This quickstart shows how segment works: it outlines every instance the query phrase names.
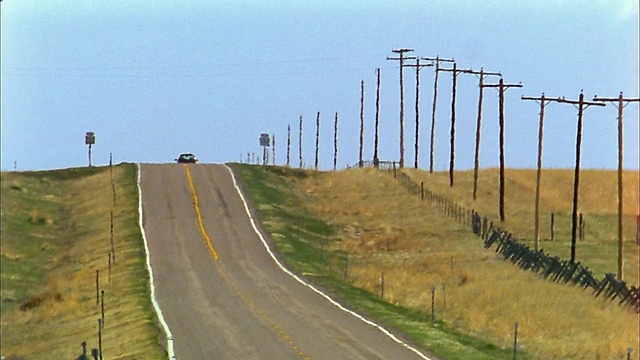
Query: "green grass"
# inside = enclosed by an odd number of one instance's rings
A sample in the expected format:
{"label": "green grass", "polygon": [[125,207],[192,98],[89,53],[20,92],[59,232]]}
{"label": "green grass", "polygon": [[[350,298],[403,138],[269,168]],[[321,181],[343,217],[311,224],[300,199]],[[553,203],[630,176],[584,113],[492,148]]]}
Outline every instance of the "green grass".
{"label": "green grass", "polygon": [[[353,285],[349,273],[345,279],[345,269],[347,265],[346,252],[330,249],[329,243],[334,241],[338,232],[336,228],[317,218],[301,205],[304,200],[296,196],[292,182],[303,180],[312,174],[308,171],[273,167],[261,167],[233,164],[233,168],[238,175],[258,210],[258,214],[267,230],[272,234],[276,247],[290,267],[343,301],[351,308],[368,317],[373,318],[385,325],[398,329],[408,336],[415,342],[440,357],[452,359],[487,359],[508,358],[512,353],[512,349],[504,349],[478,338],[467,335],[441,321],[431,322],[430,314],[423,310],[405,307],[382,300],[379,295]],[[519,358],[525,359],[530,358],[525,353],[521,353]]]}
{"label": "green grass", "polygon": [[[134,164],[122,164],[112,168],[117,200],[114,205],[109,167],[76,168],[48,171],[2,173],[2,354],[8,358],[44,358],[67,359],[76,358],[81,352],[80,342],[87,341],[89,350],[97,347],[97,320],[101,315],[95,300],[95,271],[100,270],[100,288],[105,291],[105,321],[107,325],[103,334],[103,352],[106,358],[131,358],[160,359],[166,356],[159,341],[160,333],[150,301],[144,249],[138,224],[136,170]],[[111,210],[114,215],[114,238],[116,261],[112,264],[111,281],[108,280],[108,254],[111,248],[109,239]]]}

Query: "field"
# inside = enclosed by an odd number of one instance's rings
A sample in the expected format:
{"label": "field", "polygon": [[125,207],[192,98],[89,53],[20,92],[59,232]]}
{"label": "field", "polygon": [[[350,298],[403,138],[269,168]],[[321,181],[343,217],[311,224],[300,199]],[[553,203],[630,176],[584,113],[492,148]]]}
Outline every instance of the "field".
{"label": "field", "polygon": [[[82,354],[81,342],[87,342],[87,354],[98,347],[98,319],[102,320],[101,304],[104,303],[104,325],[101,333],[104,358],[135,359],[160,359],[166,357],[159,343],[160,332],[157,326],[149,297],[144,249],[138,224],[135,166],[130,163],[113,167],[113,181],[116,193],[116,202],[114,206],[110,170],[106,168],[81,168],[38,172],[2,173],[2,342],[0,350],[4,360],[37,358],[52,359],[74,359]],[[109,272],[111,215],[112,210],[114,221],[114,258]],[[100,293],[100,306],[96,301],[96,270],[99,270],[99,287],[104,293],[104,302]]]}
{"label": "field", "polygon": [[[360,312],[400,331],[442,359],[509,359],[513,357],[514,323],[518,323],[517,359],[626,359],[628,346],[638,353],[638,315],[614,302],[594,298],[590,290],[554,283],[509,264],[493,251],[484,249],[481,240],[466,226],[443,215],[409,191],[389,173],[368,168],[328,172],[233,164],[281,255],[293,269]],[[96,269],[105,304],[105,325],[101,333],[105,358],[134,359],[166,358],[150,301],[143,243],[138,225],[135,167],[130,163],[112,167],[117,197],[114,205],[109,168],[83,168],[36,172],[2,173],[2,355],[8,360],[35,358],[78,358],[83,340],[89,350],[98,347],[98,322],[102,312],[96,301]],[[578,242],[577,260],[590,267],[596,277],[617,270],[616,172],[585,170],[582,177],[580,208],[586,219],[585,239]],[[541,249],[567,259],[569,255],[573,171],[548,169],[543,173]],[[406,173],[416,181],[458,203],[497,220],[497,169],[481,170],[478,201],[471,201],[472,172],[456,172],[456,187],[449,189],[447,173],[429,173],[406,169]],[[534,170],[507,170],[505,229],[532,245]],[[638,172],[625,172],[625,280],[638,285],[638,246],[634,244],[638,191]],[[109,273],[110,211],[114,211],[114,259]],[[556,215],[556,241],[549,241],[549,212]]]}
{"label": "field", "polygon": [[[629,309],[619,307],[613,302],[595,299],[590,291],[551,282],[509,264],[492,251],[483,249],[481,240],[458,222],[442,215],[413,195],[389,173],[370,169],[352,169],[336,172],[318,172],[267,167],[266,171],[255,170],[252,196],[285,259],[297,270],[345,298],[356,298],[355,291],[335,283],[343,276],[349,286],[362,289],[408,311],[410,316],[390,316],[388,310],[361,303],[354,305],[359,310],[403,330],[442,358],[510,358],[515,323],[519,323],[518,340],[519,358],[554,359],[625,359],[628,347],[638,350],[638,316]],[[615,172],[585,171],[582,189],[590,190],[588,195],[583,195],[581,209],[587,220],[585,239],[578,244],[578,260],[590,267],[599,279],[606,272],[616,272],[617,252]],[[468,207],[497,219],[497,171],[489,169],[480,173],[481,196],[475,204],[471,199],[472,173],[456,173],[458,185],[452,190],[448,184],[448,173],[429,174],[419,171],[406,171],[415,179]],[[558,212],[556,241],[543,241],[541,247],[562,257],[568,258],[571,199],[564,199],[572,185],[572,171],[550,170],[543,173],[543,211]],[[535,171],[512,170],[507,172],[507,222],[502,226],[527,241],[532,241],[533,197],[531,176],[535,187]],[[638,248],[635,244],[635,224],[633,203],[637,204],[637,173],[626,173],[625,279],[637,285],[638,271]],[[430,325],[432,294],[435,300],[435,325]],[[252,182],[246,168],[241,173],[245,182]]]}

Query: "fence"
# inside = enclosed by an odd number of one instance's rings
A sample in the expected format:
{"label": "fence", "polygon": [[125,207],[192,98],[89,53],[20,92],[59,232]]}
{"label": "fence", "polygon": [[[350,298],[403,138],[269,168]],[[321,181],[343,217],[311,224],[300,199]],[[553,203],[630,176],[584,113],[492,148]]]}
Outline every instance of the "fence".
{"label": "fence", "polygon": [[[470,210],[439,194],[426,188],[422,182],[418,184],[407,175],[397,168],[395,162],[379,162],[378,169],[391,173],[397,179],[406,186],[409,192],[429,202],[435,209],[467,226],[484,241],[484,247],[488,249],[495,245],[495,251],[499,253],[507,260],[523,269],[539,274],[545,279],[561,283],[577,285],[584,289],[591,288],[595,296],[617,301],[619,305],[625,305],[633,308],[636,313],[640,313],[640,288],[628,285],[611,273],[605,274],[603,280],[597,280],[589,269],[578,262],[573,262],[545,254],[542,250],[536,251],[521,243],[509,233],[495,226],[486,216],[482,217],[474,210]],[[372,163],[366,162],[363,166],[373,166]]]}

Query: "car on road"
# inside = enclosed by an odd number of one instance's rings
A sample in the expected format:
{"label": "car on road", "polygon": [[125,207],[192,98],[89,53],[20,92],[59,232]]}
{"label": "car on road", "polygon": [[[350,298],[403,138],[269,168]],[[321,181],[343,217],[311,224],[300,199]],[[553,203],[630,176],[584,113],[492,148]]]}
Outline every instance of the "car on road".
{"label": "car on road", "polygon": [[193,154],[189,153],[183,153],[176,159],[177,163],[197,163],[198,161],[198,159]]}

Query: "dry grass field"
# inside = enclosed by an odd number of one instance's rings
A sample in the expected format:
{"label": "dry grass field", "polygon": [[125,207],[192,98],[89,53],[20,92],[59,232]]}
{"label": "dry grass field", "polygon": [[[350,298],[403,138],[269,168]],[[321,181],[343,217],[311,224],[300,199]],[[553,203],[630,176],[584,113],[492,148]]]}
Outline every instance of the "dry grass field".
{"label": "dry grass field", "polygon": [[[550,282],[506,262],[497,254],[482,247],[482,241],[454,220],[442,215],[413,195],[390,174],[372,169],[350,169],[338,172],[316,173],[304,179],[289,178],[290,182],[309,211],[338,230],[337,236],[328,243],[329,248],[349,253],[349,279],[356,285],[375,293],[381,293],[381,274],[385,277],[385,300],[405,306],[429,310],[432,288],[436,290],[436,314],[443,321],[470,334],[507,348],[512,346],[514,323],[519,323],[519,344],[529,353],[540,359],[625,359],[628,346],[638,351],[638,315],[629,309],[616,306],[614,302],[594,298],[589,290]],[[594,269],[594,275],[601,280],[604,271],[616,273],[617,248],[616,211],[616,173],[607,171],[583,171],[579,211],[584,212],[587,224],[585,240],[578,243],[578,260]],[[449,188],[448,173],[429,173],[413,170],[405,170],[417,182],[424,181],[425,186],[493,219],[498,219],[497,169],[487,169],[480,173],[479,199],[474,203],[472,199],[472,172],[456,172],[456,187]],[[541,212],[558,212],[556,242],[543,241],[541,247],[553,249],[566,259],[568,255],[573,172],[568,170],[548,170],[543,173]],[[526,241],[532,241],[535,170],[508,170],[507,175],[505,228]],[[626,172],[625,177],[625,237],[625,280],[638,285],[638,248],[633,241],[635,236],[635,214],[638,202],[638,173]]]}
{"label": "dry grass field", "polygon": [[[137,193],[134,164],[126,164],[114,167],[113,174],[118,201],[114,207],[109,168],[55,170],[50,172],[2,173],[2,345],[0,349],[4,359],[75,359],[82,353],[81,342],[87,341],[87,351],[98,347],[98,319],[102,317],[100,305],[96,305],[96,269],[100,272],[100,289],[104,290],[105,324],[102,335],[102,346],[105,359],[160,359],[166,357],[159,343],[160,332],[155,322],[148,291],[148,276],[146,271],[144,250],[137,221]],[[113,209],[114,217],[114,238],[115,258],[109,279],[110,225],[110,213]]]}

